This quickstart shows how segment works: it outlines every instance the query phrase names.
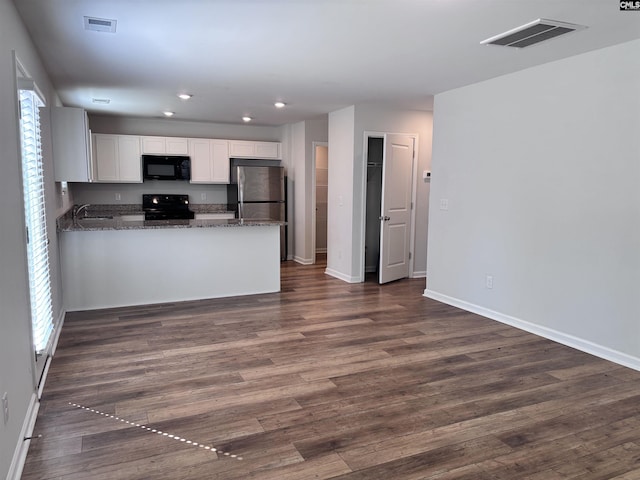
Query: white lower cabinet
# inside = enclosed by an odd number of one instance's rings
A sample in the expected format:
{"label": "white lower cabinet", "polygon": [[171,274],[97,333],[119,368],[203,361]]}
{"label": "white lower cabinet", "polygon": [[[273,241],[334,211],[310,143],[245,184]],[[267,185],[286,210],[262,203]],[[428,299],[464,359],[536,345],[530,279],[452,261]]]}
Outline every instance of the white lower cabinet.
{"label": "white lower cabinet", "polygon": [[189,138],[189,155],[191,159],[191,183],[199,183],[214,184],[218,183],[229,184],[229,144],[228,140],[211,139],[203,139]]}
{"label": "white lower cabinet", "polygon": [[[60,236],[60,257],[65,311],[73,311],[213,298],[276,292],[280,291],[280,229],[279,225],[255,226],[212,227],[214,228],[164,228],[81,231],[62,232]],[[169,254],[177,248],[188,248],[189,254]]]}
{"label": "white lower cabinet", "polygon": [[140,136],[125,135],[95,134],[92,137],[93,158],[95,165],[95,180],[99,182],[136,183],[142,183]]}

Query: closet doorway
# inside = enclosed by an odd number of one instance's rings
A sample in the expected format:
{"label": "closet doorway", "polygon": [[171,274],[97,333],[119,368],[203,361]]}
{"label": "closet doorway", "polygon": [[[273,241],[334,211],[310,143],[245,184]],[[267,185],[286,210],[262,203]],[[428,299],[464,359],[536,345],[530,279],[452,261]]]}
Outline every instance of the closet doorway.
{"label": "closet doorway", "polygon": [[379,218],[381,213],[383,169],[384,149],[384,137],[368,137],[367,142],[366,193],[365,242],[365,280],[373,280],[377,281],[380,258],[380,232],[381,222]]}
{"label": "closet doorway", "polygon": [[313,142],[314,151],[313,158],[313,172],[314,178],[313,183],[314,187],[313,200],[314,205],[313,210],[313,218],[312,222],[313,228],[313,250],[314,264],[321,261],[326,262],[327,242],[327,210],[328,188],[328,144],[325,142]]}
{"label": "closet doorway", "polygon": [[413,206],[415,202],[414,173],[416,166],[416,136],[412,135],[386,133],[382,134],[365,134],[366,161],[364,229],[364,248],[363,279],[374,278],[381,284],[408,277],[412,270],[412,254],[414,231],[414,213]]}

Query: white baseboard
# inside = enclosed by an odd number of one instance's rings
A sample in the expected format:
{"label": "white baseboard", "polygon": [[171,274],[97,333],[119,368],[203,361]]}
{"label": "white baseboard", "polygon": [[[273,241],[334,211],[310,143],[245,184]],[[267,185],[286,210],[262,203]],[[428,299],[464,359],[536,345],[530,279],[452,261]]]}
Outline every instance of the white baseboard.
{"label": "white baseboard", "polygon": [[66,315],[66,311],[64,308],[59,311],[58,319],[55,324],[54,335],[53,341],[51,349],[51,356],[54,357],[61,331],[64,323],[64,319]]}
{"label": "white baseboard", "polygon": [[510,316],[455,298],[428,289],[424,289],[424,296],[462,309],[543,337],[548,339],[624,366],[640,371],[640,359],[581,338]]}
{"label": "white baseboard", "polygon": [[360,283],[363,281],[358,277],[346,275],[340,272],[328,268],[326,269],[325,270],[325,274],[349,283]]}
{"label": "white baseboard", "polygon": [[327,249],[325,248],[317,248],[316,251],[316,253],[326,253],[327,251]]}
{"label": "white baseboard", "polygon": [[55,324],[51,348],[51,352],[50,357],[46,360],[46,364],[43,372],[38,391],[32,394],[27,411],[23,423],[7,477],[7,480],[20,480],[21,475],[23,470],[31,440],[24,440],[24,438],[32,436],[35,425],[40,404],[39,401],[44,387],[51,362],[56,350],[66,314],[65,310],[61,309]]}
{"label": "white baseboard", "polygon": [[412,278],[426,278],[426,270],[424,271],[414,271],[411,277]]}
{"label": "white baseboard", "polygon": [[310,265],[314,264],[314,260],[312,259],[306,259],[301,257],[295,256],[293,258],[294,261],[303,265]]}
{"label": "white baseboard", "polygon": [[26,415],[19,436],[7,477],[7,480],[20,480],[22,472],[31,440],[24,440],[24,438],[31,436],[35,425],[39,407],[38,399],[36,393],[34,392],[31,397]]}

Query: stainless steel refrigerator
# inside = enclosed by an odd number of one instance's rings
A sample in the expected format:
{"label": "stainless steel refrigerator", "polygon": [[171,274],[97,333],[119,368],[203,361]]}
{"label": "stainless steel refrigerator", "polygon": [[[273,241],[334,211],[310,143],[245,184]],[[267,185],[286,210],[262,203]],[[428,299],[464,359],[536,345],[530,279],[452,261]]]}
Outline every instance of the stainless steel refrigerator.
{"label": "stainless steel refrigerator", "polygon": [[[234,211],[238,219],[265,220],[273,220],[286,222],[286,201],[284,168],[280,166],[266,166],[236,165],[232,164],[230,179],[230,183],[227,187],[227,197],[228,209]],[[286,226],[282,225],[280,233],[281,260],[286,260]]]}

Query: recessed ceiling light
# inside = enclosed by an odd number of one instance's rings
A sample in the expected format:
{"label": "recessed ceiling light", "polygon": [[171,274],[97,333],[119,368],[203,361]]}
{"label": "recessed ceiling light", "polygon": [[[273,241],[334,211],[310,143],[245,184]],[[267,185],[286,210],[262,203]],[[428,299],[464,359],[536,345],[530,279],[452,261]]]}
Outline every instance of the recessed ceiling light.
{"label": "recessed ceiling light", "polygon": [[277,108],[283,108],[287,105],[283,102],[279,101],[280,102],[277,102],[273,105]]}
{"label": "recessed ceiling light", "polygon": [[101,104],[106,105],[110,103],[110,99],[102,98],[92,98],[92,103],[97,104]]}
{"label": "recessed ceiling light", "polygon": [[243,116],[242,118],[243,122],[249,122],[253,119],[251,117],[247,116]]}
{"label": "recessed ceiling light", "polygon": [[187,100],[191,99],[193,95],[185,93],[180,93],[182,94],[178,94],[178,97],[183,100]]}
{"label": "recessed ceiling light", "polygon": [[168,117],[172,117],[175,113],[176,112],[168,111],[164,111],[163,114]]}

